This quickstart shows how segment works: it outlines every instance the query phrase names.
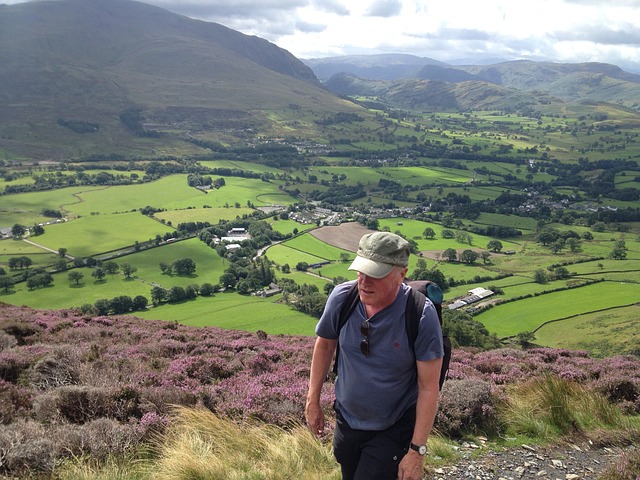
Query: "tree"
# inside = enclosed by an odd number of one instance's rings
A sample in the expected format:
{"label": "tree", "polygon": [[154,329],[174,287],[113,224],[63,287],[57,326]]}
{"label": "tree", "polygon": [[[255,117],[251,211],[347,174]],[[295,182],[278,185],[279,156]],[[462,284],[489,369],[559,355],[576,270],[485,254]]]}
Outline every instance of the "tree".
{"label": "tree", "polygon": [[553,273],[555,278],[558,279],[565,279],[570,277],[570,273],[569,270],[565,267],[561,266],[554,269]]}
{"label": "tree", "polygon": [[110,304],[110,309],[116,314],[121,314],[126,313],[131,311],[133,306],[133,301],[130,296],[122,295],[123,296],[118,296],[111,299]]}
{"label": "tree", "polygon": [[137,295],[137,296],[133,298],[132,309],[133,311],[142,310],[146,309],[146,308],[148,304],[148,300],[145,296],[141,295]]}
{"label": "tree", "polygon": [[41,235],[45,233],[45,230],[43,226],[38,224],[35,224],[31,229],[32,234],[35,236]]}
{"label": "tree", "polygon": [[14,285],[14,279],[7,275],[0,275],[0,289],[2,289],[6,292],[10,291]]}
{"label": "tree", "polygon": [[460,261],[461,261],[466,264],[470,265],[474,263],[479,258],[479,254],[477,252],[468,249],[463,251],[460,255]]}
{"label": "tree", "polygon": [[92,271],[91,275],[98,281],[102,281],[106,275],[105,271],[102,267],[97,267]]}
{"label": "tree", "polygon": [[27,230],[25,226],[18,224],[14,224],[11,230],[12,236],[17,237],[22,237],[26,234]]}
{"label": "tree", "polygon": [[60,247],[58,250],[58,255],[62,258],[64,258],[66,255],[68,250],[66,249],[68,248]]}
{"label": "tree", "polygon": [[204,283],[200,288],[200,295],[203,296],[207,297],[212,296],[215,292],[215,287],[210,283]]}
{"label": "tree", "polygon": [[253,286],[246,279],[242,279],[237,282],[236,288],[237,292],[244,295],[248,294],[253,290]]}
{"label": "tree", "polygon": [[547,273],[542,269],[537,269],[534,273],[534,280],[536,283],[543,284],[547,283],[548,279]]}
{"label": "tree", "polygon": [[182,301],[187,298],[185,289],[180,286],[173,286],[169,291],[167,297],[167,301],[170,303],[174,303]]}
{"label": "tree", "polygon": [[179,259],[173,262],[173,268],[174,272],[178,275],[183,276],[193,275],[196,271],[196,264],[192,259],[188,258],[182,258],[184,259]]}
{"label": "tree", "polygon": [[442,290],[445,290],[450,287],[445,277],[445,275],[437,268],[430,270],[424,270],[417,273],[415,271],[412,279],[417,280],[429,280],[439,285]]}
{"label": "tree", "polygon": [[544,230],[538,235],[537,240],[540,243],[545,246],[549,245],[556,241],[559,237],[558,232],[554,229],[549,228]]}
{"label": "tree", "polygon": [[107,315],[110,311],[110,301],[106,299],[100,299],[95,302],[94,307],[95,305],[96,313],[99,315]]}
{"label": "tree", "polygon": [[112,261],[107,261],[109,262],[104,263],[103,268],[105,272],[112,275],[117,273],[120,267],[119,266],[116,262]]}
{"label": "tree", "polygon": [[158,286],[154,286],[151,290],[151,298],[154,305],[157,305],[167,300],[168,292],[167,290],[163,288]]}
{"label": "tree", "polygon": [[164,262],[160,262],[159,266],[163,274],[170,275],[172,275],[173,269],[173,268],[171,265]]}
{"label": "tree", "polygon": [[433,239],[436,235],[436,233],[433,228],[429,227],[426,227],[422,234],[424,238],[431,239]]}
{"label": "tree", "polygon": [[560,252],[564,248],[565,244],[565,243],[564,239],[560,238],[559,238],[550,245],[549,247],[552,253],[556,254]]}
{"label": "tree", "polygon": [[592,233],[587,231],[583,233],[582,237],[585,241],[590,242],[594,240],[594,237]]}
{"label": "tree", "polygon": [[491,250],[492,252],[497,253],[501,251],[503,247],[503,244],[498,240],[490,240],[487,245],[487,249]]}
{"label": "tree", "polygon": [[80,281],[84,278],[84,274],[81,272],[75,270],[70,272],[69,271],[68,277],[69,281],[75,282],[76,285],[78,285]]}
{"label": "tree", "polygon": [[43,287],[50,285],[53,281],[53,277],[48,273],[39,273],[28,278],[26,282],[27,287],[30,291],[36,288]]}
{"label": "tree", "polygon": [[13,257],[9,258],[8,265],[11,270],[27,268],[32,265],[32,261],[29,257],[23,256],[18,257]]}
{"label": "tree", "polygon": [[455,238],[455,234],[452,230],[448,229],[443,229],[441,232],[441,237],[446,239],[450,239]]}
{"label": "tree", "polygon": [[192,284],[185,287],[185,293],[186,299],[193,299],[197,298],[198,295],[200,290],[199,286],[194,284]]}
{"label": "tree", "polygon": [[582,250],[581,246],[581,242],[579,239],[575,238],[568,238],[566,241],[566,246],[568,246],[571,252],[579,252]]}
{"label": "tree", "polygon": [[455,233],[455,238],[458,243],[462,243],[470,245],[474,244],[473,243],[473,237],[467,232],[463,231],[459,231]]}
{"label": "tree", "polygon": [[132,275],[137,271],[137,267],[131,265],[131,264],[127,263],[123,263],[121,266],[123,274],[124,274],[126,278],[131,278]]}
{"label": "tree", "polygon": [[536,338],[534,332],[530,332],[526,331],[525,332],[521,332],[516,335],[516,343],[520,345],[523,349],[529,347]]}
{"label": "tree", "polygon": [[448,248],[443,252],[442,256],[448,260],[448,261],[453,262],[457,260],[457,251],[453,248]]}
{"label": "tree", "polygon": [[225,288],[234,288],[237,282],[237,280],[236,276],[231,273],[227,272],[224,272],[219,278],[220,285],[222,285],[224,289]]}
{"label": "tree", "polygon": [[621,260],[626,259],[627,255],[627,253],[626,248],[615,247],[612,251],[611,250],[610,257],[614,259]]}

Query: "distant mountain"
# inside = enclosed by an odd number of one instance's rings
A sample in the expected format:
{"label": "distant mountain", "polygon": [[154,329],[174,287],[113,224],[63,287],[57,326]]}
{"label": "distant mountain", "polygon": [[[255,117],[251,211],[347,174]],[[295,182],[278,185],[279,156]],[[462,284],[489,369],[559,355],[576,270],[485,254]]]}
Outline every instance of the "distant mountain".
{"label": "distant mountain", "polygon": [[473,109],[512,109],[516,106],[546,104],[559,100],[545,94],[537,94],[500,86],[481,81],[450,82],[418,79],[405,79],[389,81],[369,80],[346,74],[339,74],[331,78],[326,84],[329,89],[339,95],[350,97],[368,97],[375,98],[381,104],[392,107],[417,110],[426,110],[465,111]]}
{"label": "distant mountain", "polygon": [[515,61],[486,66],[461,66],[456,68],[466,72],[486,81],[499,85],[529,91],[542,91],[549,92],[568,101],[581,101],[586,100],[624,103],[630,106],[635,105],[640,107],[640,75],[626,72],[617,66],[603,63],[590,63],[562,64],[549,62]]}
{"label": "distant mountain", "polygon": [[302,60],[305,64],[312,68],[317,77],[324,81],[334,75],[342,73],[347,73],[363,78],[375,80],[391,80],[415,76],[424,66],[429,65],[446,66],[446,64],[433,59],[404,54],[379,54],[375,55],[356,55],[309,59]]}
{"label": "distant mountain", "polygon": [[[349,57],[335,57],[324,59],[324,63],[305,61],[321,79],[327,73],[323,65],[340,66],[344,69],[324,82],[330,90],[340,95],[357,96],[376,96],[380,102],[404,108],[446,108],[450,109],[471,108],[511,108],[518,105],[547,104],[551,102],[609,102],[635,109],[640,108],[640,75],[627,72],[614,65],[598,63],[560,64],[548,62],[514,61],[488,65],[466,65],[456,66],[432,63],[415,68],[421,59],[417,57],[409,57],[413,64],[411,69],[406,63],[395,61],[394,57],[372,55],[370,61],[373,66],[366,70],[367,58],[358,57],[358,65],[342,60]],[[384,77],[378,72],[385,72]]]}
{"label": "distant mountain", "polygon": [[89,154],[96,151],[120,153],[135,146],[141,154],[159,149],[174,152],[175,138],[140,139],[140,132],[176,130],[190,133],[224,124],[226,129],[268,128],[269,110],[292,106],[332,112],[354,108],[323,89],[311,69],[285,50],[261,38],[245,35],[218,24],[190,19],[150,5],[127,0],[59,0],[55,1],[33,1],[9,6],[0,4],[0,148],[15,154],[38,158]]}
{"label": "distant mountain", "polygon": [[479,81],[484,80],[480,77],[463,70],[451,67],[444,67],[433,65],[426,65],[416,73],[415,77],[420,79],[441,81],[450,82],[457,82],[470,81],[474,80]]}

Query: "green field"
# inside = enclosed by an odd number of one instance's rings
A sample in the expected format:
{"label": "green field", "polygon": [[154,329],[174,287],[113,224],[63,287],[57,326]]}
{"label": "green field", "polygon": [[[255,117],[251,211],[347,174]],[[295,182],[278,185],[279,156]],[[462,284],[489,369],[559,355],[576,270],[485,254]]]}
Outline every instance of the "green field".
{"label": "green field", "polygon": [[194,222],[207,222],[213,226],[224,220],[229,221],[246,215],[250,215],[254,210],[247,207],[241,207],[237,208],[232,206],[225,208],[189,208],[178,210],[165,211],[156,213],[155,217],[166,222],[167,224],[177,226],[181,223]]}
{"label": "green field", "polygon": [[603,282],[592,285],[556,292],[525,299],[497,306],[475,317],[479,321],[483,323],[490,332],[494,332],[500,337],[513,336],[522,331],[534,331],[546,323],[589,312],[595,312],[609,308],[627,306],[640,301],[640,289],[637,283],[629,283]]}
{"label": "green field", "polygon": [[[68,280],[68,271],[53,273],[54,285],[29,291],[23,281],[8,291],[0,290],[0,301],[39,308],[70,308],[121,295],[150,297],[151,288],[215,284],[231,263],[197,238],[161,243],[184,222],[216,224],[263,215],[257,209],[265,206],[263,219],[287,239],[265,249],[276,276],[315,286],[321,293],[334,278],[356,279],[356,273],[346,270],[355,254],[324,243],[308,233],[323,221],[302,224],[290,219],[297,208],[308,213],[334,200],[320,195],[328,191],[339,195],[342,187],[362,186],[358,197],[337,206],[346,221],[376,218],[381,229],[397,232],[416,243],[419,254],[410,257],[409,275],[423,258],[428,269],[438,269],[452,286],[444,295],[448,303],[477,287],[495,287],[504,292],[489,298],[491,302],[512,301],[490,308],[474,317],[499,337],[511,337],[523,331],[535,331],[537,345],[584,348],[599,354],[631,350],[638,334],[638,309],[627,305],[640,304],[640,222],[610,220],[603,232],[596,231],[589,208],[609,206],[637,211],[637,201],[624,201],[602,193],[593,198],[588,194],[605,169],[588,168],[569,178],[561,172],[563,166],[579,167],[582,162],[615,158],[636,159],[640,153],[637,137],[637,113],[608,105],[539,105],[537,117],[505,114],[499,111],[454,113],[417,112],[396,118],[382,110],[376,112],[385,122],[371,115],[358,122],[337,123],[330,127],[316,124],[318,113],[304,114],[305,126],[293,127],[300,115],[271,113],[282,129],[277,136],[290,138],[307,128],[324,137],[318,143],[334,146],[336,155],[305,153],[296,158],[275,158],[259,152],[261,140],[255,142],[249,155],[226,136],[221,143],[229,150],[228,158],[195,162],[192,158],[157,162],[158,166],[184,168],[218,179],[205,169],[226,169],[260,174],[261,179],[225,176],[225,186],[205,192],[189,186],[187,173],[164,175],[146,171],[150,160],[101,162],[98,169],[89,162],[71,163],[73,170],[56,164],[19,166],[13,176],[0,179],[0,187],[39,187],[60,178],[68,179],[104,172],[135,184],[78,186],[0,196],[0,227],[44,225],[44,234],[17,240],[0,240],[0,267],[16,278],[22,271],[7,271],[10,258],[29,256],[35,268],[53,269],[60,260],[57,249],[64,248],[71,257],[104,259],[112,251],[129,253],[115,260],[118,264],[129,263],[137,269],[131,280],[118,273],[96,282],[89,267],[76,270],[84,275],[78,286]],[[152,308],[135,315],[197,325],[211,325],[255,331],[312,335],[316,320],[289,307],[281,294],[267,299],[220,291],[212,297]],[[502,251],[470,265],[442,258],[445,250],[486,252],[491,237],[470,232],[471,244],[442,238],[442,230],[484,229],[489,226],[515,227],[521,235],[501,239]],[[564,233],[593,234],[574,251],[564,248],[555,254],[535,240],[542,224]],[[557,204],[543,215],[517,213],[496,200],[500,197],[523,196],[541,204]],[[163,274],[158,265],[189,257],[197,264],[196,274],[187,277]],[[606,181],[614,189],[639,188],[638,171],[626,166]],[[592,115],[604,113],[617,131],[600,130]],[[626,243],[626,260],[613,260],[609,255],[620,240]],[[154,146],[157,155],[180,156],[160,143]],[[570,278],[553,279],[553,270],[563,264]],[[538,269],[551,276],[547,282],[536,283],[533,276]],[[60,211],[63,220],[43,216],[44,209]],[[428,145],[443,148],[447,154],[430,156]],[[184,154],[204,154],[198,146],[185,146]],[[295,270],[299,263],[320,264],[306,271]],[[469,202],[483,204],[476,212],[463,209]],[[147,247],[149,241],[160,246],[135,252],[135,245]],[[427,226],[435,231],[434,239],[423,238]],[[559,290],[603,279],[597,284],[566,290]],[[148,217],[139,213],[145,206],[155,209]],[[150,145],[156,140],[138,139],[139,144]],[[580,187],[573,186],[580,178],[589,180]],[[557,203],[576,198],[570,207]],[[495,154],[500,147],[508,147],[503,154]],[[613,207],[607,214],[616,219]],[[292,271],[283,273],[285,263]],[[267,208],[282,205],[282,210]]]}
{"label": "green field", "polygon": [[[224,272],[224,261],[215,251],[197,239],[190,239],[131,254],[114,260],[118,264],[128,263],[138,269],[129,280],[120,273],[113,275],[107,274],[103,281],[97,281],[91,275],[92,269],[86,267],[75,269],[83,274],[84,278],[77,284],[68,280],[68,271],[54,273],[54,282],[52,286],[34,290],[28,290],[25,283],[18,283],[13,291],[9,292],[0,291],[0,301],[20,305],[25,305],[35,308],[60,308],[79,307],[85,304],[92,304],[101,299],[109,299],[122,295],[133,296],[142,295],[150,299],[150,291],[154,285],[169,289],[174,286],[202,285],[204,283],[218,284],[220,275]],[[160,262],[170,263],[181,258],[191,258],[196,264],[196,274],[188,276],[168,275],[163,274],[159,267]]]}
{"label": "green field", "polygon": [[69,255],[76,257],[86,257],[132,245],[136,242],[145,242],[165,233],[174,231],[173,229],[137,212],[130,213],[95,215],[53,225],[45,227],[45,234],[29,239],[34,242],[56,251],[62,247],[66,248]]}
{"label": "green field", "polygon": [[199,326],[217,326],[223,328],[251,331],[263,330],[272,335],[280,334],[297,335],[313,335],[317,320],[306,315],[295,311],[288,306],[273,299],[265,299],[253,296],[241,296],[234,293],[219,293],[211,298],[200,298],[180,304],[167,305],[142,312],[136,312],[136,316],[147,319],[174,321],[188,325]]}
{"label": "green field", "polygon": [[638,323],[640,316],[639,306],[635,305],[630,307],[623,307],[591,313],[583,314],[557,322],[549,322],[535,332],[536,341],[548,347],[586,350],[599,357],[615,355],[619,352],[639,352],[638,347],[640,343],[640,329]]}

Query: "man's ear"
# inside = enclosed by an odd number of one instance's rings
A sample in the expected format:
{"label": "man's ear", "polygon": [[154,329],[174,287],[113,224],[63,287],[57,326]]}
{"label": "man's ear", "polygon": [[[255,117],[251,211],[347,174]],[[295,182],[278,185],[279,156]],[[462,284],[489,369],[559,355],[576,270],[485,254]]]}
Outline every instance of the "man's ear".
{"label": "man's ear", "polygon": [[408,267],[404,267],[400,272],[401,276],[401,279],[403,282],[408,272]]}

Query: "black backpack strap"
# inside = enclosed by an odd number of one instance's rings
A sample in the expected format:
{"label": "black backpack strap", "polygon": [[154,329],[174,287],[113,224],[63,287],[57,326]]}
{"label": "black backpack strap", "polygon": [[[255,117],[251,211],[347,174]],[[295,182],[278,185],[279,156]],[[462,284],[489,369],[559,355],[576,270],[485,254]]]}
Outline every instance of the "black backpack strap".
{"label": "black backpack strap", "polygon": [[426,296],[412,287],[410,289],[405,310],[405,325],[407,337],[415,359],[415,352],[414,345],[418,335],[419,324],[426,302]]}
{"label": "black backpack strap", "polygon": [[[360,299],[359,298],[357,282],[353,282],[349,289],[340,309],[338,328],[338,337],[342,328],[351,314],[355,309]],[[336,347],[335,357],[333,369],[333,373],[337,374],[338,357],[340,348],[338,339]]]}
{"label": "black backpack strap", "polygon": [[[406,323],[407,335],[415,358],[415,353],[414,344],[417,337],[419,322],[425,305],[426,297],[419,289],[420,285],[413,284],[411,289],[411,293],[410,297],[407,301],[406,316]],[[435,284],[426,280],[423,287],[432,301],[436,310],[441,326],[443,325],[442,316],[442,290]],[[448,335],[442,335],[444,355],[442,359],[442,364],[439,381],[439,389],[441,390],[446,379],[449,368],[452,346]],[[410,308],[413,302],[413,308]]]}

